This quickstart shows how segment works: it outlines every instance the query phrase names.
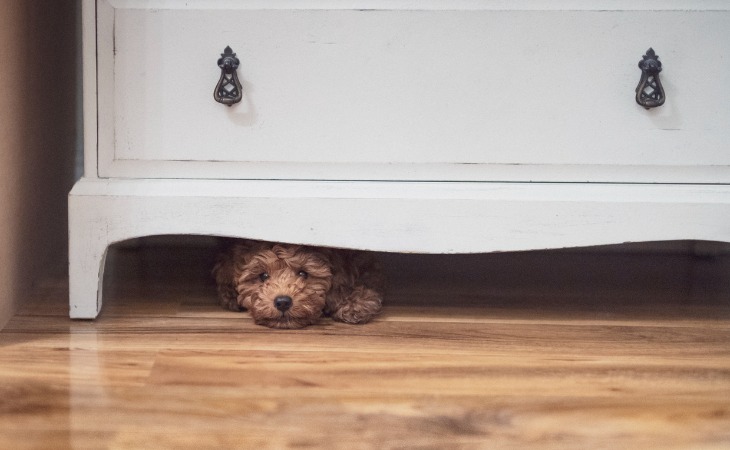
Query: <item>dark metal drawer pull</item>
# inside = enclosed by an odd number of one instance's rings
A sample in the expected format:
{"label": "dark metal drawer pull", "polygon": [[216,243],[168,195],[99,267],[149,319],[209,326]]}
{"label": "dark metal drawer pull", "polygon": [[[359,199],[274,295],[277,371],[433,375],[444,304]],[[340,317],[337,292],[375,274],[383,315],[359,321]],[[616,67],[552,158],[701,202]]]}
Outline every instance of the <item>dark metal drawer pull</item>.
{"label": "dark metal drawer pull", "polygon": [[240,62],[236,55],[228,45],[219,59],[217,63],[221,70],[221,75],[214,92],[214,99],[218,102],[230,106],[241,101],[242,97],[242,86],[237,76],[236,70],[239,66]]}
{"label": "dark metal drawer pull", "polygon": [[647,109],[661,106],[665,100],[665,94],[659,78],[659,73],[662,69],[662,64],[659,60],[653,49],[649,48],[641,61],[639,61],[638,65],[642,72],[641,78],[636,90],[636,102],[640,105]]}

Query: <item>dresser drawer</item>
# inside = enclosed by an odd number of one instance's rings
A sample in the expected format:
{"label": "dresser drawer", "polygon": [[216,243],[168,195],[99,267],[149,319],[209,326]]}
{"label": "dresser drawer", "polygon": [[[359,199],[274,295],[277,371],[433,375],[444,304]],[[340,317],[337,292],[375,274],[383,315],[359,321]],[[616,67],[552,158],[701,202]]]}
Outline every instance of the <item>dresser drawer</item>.
{"label": "dresser drawer", "polygon": [[[492,1],[446,2],[378,2],[378,9],[364,9],[369,2],[282,1],[170,1],[97,0],[97,18],[99,114],[98,170],[101,177],[280,179],[683,182],[730,183],[730,12],[719,10],[626,10],[548,9],[550,2],[516,2],[507,11]],[[641,74],[637,64],[649,47],[655,48],[664,69],[659,75],[666,94],[666,104],[647,111],[633,99]],[[216,62],[228,45],[241,61],[237,71],[243,86],[243,101],[230,107],[216,102],[212,95],[221,72]]]}

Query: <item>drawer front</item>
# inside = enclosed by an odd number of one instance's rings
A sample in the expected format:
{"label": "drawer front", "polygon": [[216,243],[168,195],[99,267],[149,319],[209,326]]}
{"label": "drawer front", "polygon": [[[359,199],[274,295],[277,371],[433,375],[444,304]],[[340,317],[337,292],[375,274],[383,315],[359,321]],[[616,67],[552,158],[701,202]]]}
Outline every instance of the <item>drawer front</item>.
{"label": "drawer front", "polygon": [[[139,1],[99,0],[97,39],[99,47],[99,172],[101,176],[235,178],[678,182],[730,183],[730,11],[665,11],[490,9],[491,2],[471,2],[469,9],[399,8],[373,10],[317,8],[322,2],[300,2],[296,10],[281,2],[238,2],[222,2],[213,10],[208,2],[165,1],[152,8]],[[646,111],[633,99],[641,73],[637,64],[649,47],[654,47],[664,68],[660,75],[666,95],[665,105]],[[241,60],[237,73],[243,85],[243,100],[230,108],[213,100],[213,91],[221,73],[216,61],[229,45]]]}

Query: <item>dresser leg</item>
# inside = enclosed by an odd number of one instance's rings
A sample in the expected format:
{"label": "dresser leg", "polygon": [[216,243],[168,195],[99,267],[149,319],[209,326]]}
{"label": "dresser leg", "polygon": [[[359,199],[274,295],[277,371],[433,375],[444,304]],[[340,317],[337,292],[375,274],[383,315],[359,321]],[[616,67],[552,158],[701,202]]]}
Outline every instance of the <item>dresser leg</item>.
{"label": "dresser leg", "polygon": [[107,249],[109,244],[106,231],[107,227],[106,221],[97,216],[93,217],[93,209],[80,207],[78,199],[71,198],[69,202],[69,313],[70,317],[76,319],[94,319],[98,314],[102,305],[102,290]]}
{"label": "dresser leg", "polygon": [[106,250],[93,251],[80,245],[71,244],[69,250],[70,263],[69,270],[69,314],[72,319],[95,319],[101,309],[103,277],[106,255]]}

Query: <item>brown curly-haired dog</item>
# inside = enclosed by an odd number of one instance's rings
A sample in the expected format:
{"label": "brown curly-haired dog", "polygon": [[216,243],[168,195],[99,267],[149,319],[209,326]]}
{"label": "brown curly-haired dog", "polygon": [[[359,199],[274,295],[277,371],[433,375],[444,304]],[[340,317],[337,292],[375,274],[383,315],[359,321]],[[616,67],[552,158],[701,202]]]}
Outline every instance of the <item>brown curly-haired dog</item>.
{"label": "brown curly-haired dog", "polygon": [[213,270],[222,306],[235,311],[248,310],[256,323],[274,328],[301,328],[315,323],[324,314],[340,321],[354,324],[367,322],[381,311],[384,287],[384,277],[376,260],[369,254],[364,252],[245,240],[232,240],[221,254],[218,262]]}

